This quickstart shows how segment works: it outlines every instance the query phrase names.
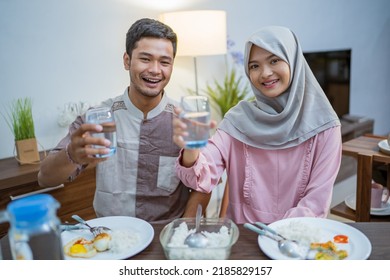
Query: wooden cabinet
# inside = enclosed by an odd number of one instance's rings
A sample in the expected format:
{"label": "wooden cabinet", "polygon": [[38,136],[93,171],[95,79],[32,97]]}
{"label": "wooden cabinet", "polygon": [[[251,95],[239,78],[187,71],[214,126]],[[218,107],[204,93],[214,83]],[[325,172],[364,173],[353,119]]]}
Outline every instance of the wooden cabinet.
{"label": "wooden cabinet", "polygon": [[[0,210],[5,209],[8,203],[19,197],[44,190],[44,192],[50,194],[61,204],[57,214],[62,222],[74,222],[71,218],[71,214],[76,214],[88,220],[96,217],[92,204],[95,191],[96,182],[95,175],[95,168],[88,168],[78,177],[72,182],[53,188],[46,189],[39,187],[37,180],[37,176],[39,169],[39,164],[19,165],[15,158],[0,159]],[[0,237],[7,233],[10,224],[0,224]]]}
{"label": "wooden cabinet", "polygon": [[369,118],[358,116],[349,115],[345,115],[341,118],[340,119],[341,125],[342,141],[345,142],[367,134],[371,134],[373,133],[374,125],[374,120]]}

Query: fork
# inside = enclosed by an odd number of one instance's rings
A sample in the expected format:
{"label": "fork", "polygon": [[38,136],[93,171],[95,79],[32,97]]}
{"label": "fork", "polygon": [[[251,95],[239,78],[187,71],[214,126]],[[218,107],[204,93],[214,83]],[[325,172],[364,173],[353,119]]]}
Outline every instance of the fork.
{"label": "fork", "polygon": [[82,224],[88,227],[90,231],[95,237],[100,234],[104,232],[110,232],[111,230],[110,228],[103,226],[99,226],[93,227],[89,225],[86,221],[77,215],[72,215],[72,218]]}

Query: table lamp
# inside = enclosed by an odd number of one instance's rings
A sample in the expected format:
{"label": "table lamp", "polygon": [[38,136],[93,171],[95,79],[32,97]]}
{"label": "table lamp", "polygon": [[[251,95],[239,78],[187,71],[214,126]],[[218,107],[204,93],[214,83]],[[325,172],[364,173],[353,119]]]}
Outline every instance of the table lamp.
{"label": "table lamp", "polygon": [[199,56],[214,55],[227,54],[227,48],[226,15],[226,11],[216,10],[195,10],[193,11],[184,11],[164,13],[159,16],[159,20],[172,28],[178,37],[178,43],[177,56],[192,56],[194,61],[195,83],[195,93],[199,95],[198,88],[197,65],[196,58]]}

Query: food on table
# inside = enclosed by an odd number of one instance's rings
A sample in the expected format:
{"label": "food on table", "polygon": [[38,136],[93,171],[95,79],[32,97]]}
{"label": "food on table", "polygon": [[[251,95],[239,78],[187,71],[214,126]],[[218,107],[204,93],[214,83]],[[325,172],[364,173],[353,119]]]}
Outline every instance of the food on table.
{"label": "food on table", "polygon": [[340,234],[341,235],[338,235],[334,236],[334,242],[337,243],[348,243],[349,241],[349,240],[348,236]]}
{"label": "food on table", "polygon": [[311,243],[318,241],[318,237],[322,235],[321,229],[317,227],[311,226],[301,221],[293,221],[277,227],[275,230],[283,236],[291,240],[296,240],[301,244],[305,246],[310,246]]}
{"label": "food on table", "polygon": [[140,242],[140,237],[138,233],[130,230],[126,230],[124,229],[122,230],[113,230],[111,234],[112,238],[110,245],[110,247],[109,252],[117,254],[117,253],[121,253],[129,251],[129,250]]}
{"label": "food on table", "polygon": [[94,238],[93,243],[93,244],[95,248],[98,252],[102,252],[108,250],[110,247],[111,239],[111,235],[105,232],[99,234]]}
{"label": "food on table", "polygon": [[231,238],[229,230],[225,225],[221,226],[218,232],[201,231],[208,238],[208,243],[206,247],[202,248],[191,248],[184,242],[187,236],[195,231],[195,229],[189,230],[186,222],[182,222],[178,227],[174,229],[174,232],[167,246],[169,250],[169,258],[172,259],[226,259],[227,250],[230,250],[230,246]]}
{"label": "food on table", "polygon": [[284,225],[280,226],[276,229],[279,233],[289,239],[295,240],[304,246],[308,246],[311,250],[316,251],[313,254],[315,259],[320,260],[341,259],[345,259],[348,255],[348,250],[339,250],[335,244],[335,243],[344,245],[349,243],[349,239],[347,235],[339,234],[334,236],[333,241],[328,241],[323,243],[319,241],[322,234],[320,228],[308,225],[303,222],[299,221],[292,221]]}
{"label": "food on table", "polygon": [[317,251],[314,258],[317,260],[340,260],[344,259],[348,256],[348,252],[345,250],[338,250],[336,245],[331,241],[328,241],[324,243],[313,243],[309,246],[311,250],[315,250]]}
{"label": "food on table", "polygon": [[71,257],[86,258],[90,258],[94,256],[98,253],[107,252],[117,254],[125,252],[129,250],[139,242],[139,235],[133,231],[127,230],[112,230],[110,234],[106,232],[100,233],[96,237],[89,240],[83,237],[78,237],[68,242],[64,247],[64,251],[67,255]]}
{"label": "food on table", "polygon": [[64,252],[69,256],[74,257],[85,258],[89,258],[94,256],[97,254],[97,250],[94,247],[93,242],[82,237],[78,237],[78,238],[73,239],[67,243],[64,247]]}

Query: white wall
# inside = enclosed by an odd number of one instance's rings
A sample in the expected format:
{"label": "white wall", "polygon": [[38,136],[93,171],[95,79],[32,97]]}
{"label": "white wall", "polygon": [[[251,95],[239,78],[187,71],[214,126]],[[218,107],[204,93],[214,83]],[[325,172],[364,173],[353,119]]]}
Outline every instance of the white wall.
{"label": "white wall", "polygon": [[[160,13],[168,11],[206,9],[222,9],[227,11],[229,37],[236,42],[235,50],[242,50],[245,39],[259,27],[272,24],[284,25],[293,29],[300,39],[304,51],[313,51],[352,48],[351,114],[367,116],[375,119],[374,133],[383,134],[390,132],[390,95],[387,85],[390,75],[390,1],[386,0],[239,0],[150,0],[146,1],[134,0],[0,0],[0,111],[3,115],[9,104],[18,97],[32,97],[36,135],[41,145],[46,149],[52,148],[67,131],[57,125],[59,111],[65,103],[82,101],[94,104],[106,98],[121,94],[130,81],[122,66],[122,55],[124,51],[125,35],[130,25],[137,19],[143,17],[157,18]],[[191,59],[178,57],[172,79],[167,89],[171,96],[177,98],[186,93],[186,88],[194,88],[193,64]],[[199,84],[201,88],[214,78],[223,78],[224,70],[224,56],[198,58]],[[0,152],[0,158],[13,156],[14,144],[13,136],[1,115],[0,118],[0,134],[2,138]]]}

